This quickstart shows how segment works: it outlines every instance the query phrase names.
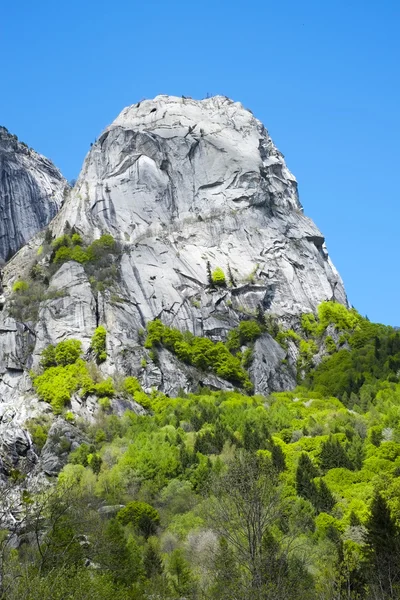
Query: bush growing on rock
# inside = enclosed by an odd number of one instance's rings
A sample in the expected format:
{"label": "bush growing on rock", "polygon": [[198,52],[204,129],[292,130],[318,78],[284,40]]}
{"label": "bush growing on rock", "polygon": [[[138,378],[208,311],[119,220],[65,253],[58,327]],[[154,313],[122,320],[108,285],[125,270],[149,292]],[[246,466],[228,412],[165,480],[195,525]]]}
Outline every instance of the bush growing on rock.
{"label": "bush growing on rock", "polygon": [[[183,334],[178,330],[169,328],[158,319],[149,323],[147,327],[148,333],[145,344],[148,349],[162,345],[176,354],[179,359],[202,370],[213,370],[216,375],[244,388],[248,392],[252,391],[252,386],[247,373],[242,365],[240,356],[234,356],[230,351],[229,345],[221,342],[216,343],[207,338],[197,337],[187,332]],[[252,338],[260,327],[256,324],[242,330],[243,338]],[[239,331],[239,340],[241,335]]]}
{"label": "bush growing on rock", "polygon": [[214,285],[221,287],[225,287],[226,285],[226,278],[223,270],[219,267],[217,267],[212,273],[212,281]]}
{"label": "bush growing on rock", "polygon": [[26,281],[20,280],[18,281],[17,281],[13,284],[12,291],[16,293],[23,292],[27,291],[29,289],[29,285]]}
{"label": "bush growing on rock", "polygon": [[100,326],[96,328],[96,329],[92,337],[91,346],[95,354],[98,363],[104,362],[107,358],[106,347],[106,340],[107,332],[104,326]]}

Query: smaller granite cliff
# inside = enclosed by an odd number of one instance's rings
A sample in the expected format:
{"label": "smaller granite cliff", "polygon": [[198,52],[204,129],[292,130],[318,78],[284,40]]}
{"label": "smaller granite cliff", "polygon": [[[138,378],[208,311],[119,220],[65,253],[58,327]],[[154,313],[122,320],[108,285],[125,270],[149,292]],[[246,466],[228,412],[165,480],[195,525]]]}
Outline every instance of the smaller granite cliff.
{"label": "smaller granite cliff", "polygon": [[68,188],[67,182],[52,162],[23,143],[14,135],[10,134],[6,128],[0,126],[0,258],[4,260],[8,259],[33,237],[39,231],[44,228],[57,213],[63,202],[64,194]]}

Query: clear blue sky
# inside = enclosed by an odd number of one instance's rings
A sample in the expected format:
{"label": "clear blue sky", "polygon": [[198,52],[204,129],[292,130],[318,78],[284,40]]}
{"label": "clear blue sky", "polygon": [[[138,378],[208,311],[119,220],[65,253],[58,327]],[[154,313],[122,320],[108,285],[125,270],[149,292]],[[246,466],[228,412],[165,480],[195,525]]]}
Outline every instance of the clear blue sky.
{"label": "clear blue sky", "polygon": [[16,0],[2,3],[0,26],[0,122],[30,145],[53,160],[68,179],[76,178],[89,145],[126,105],[162,93],[202,98],[208,94],[223,94],[241,102],[264,122],[298,180],[305,213],[312,217],[326,237],[331,257],[342,275],[351,303],[371,319],[400,326],[399,228],[400,216],[399,188],[400,142],[400,4],[399,0],[280,0],[214,1],[97,0],[41,1]]}

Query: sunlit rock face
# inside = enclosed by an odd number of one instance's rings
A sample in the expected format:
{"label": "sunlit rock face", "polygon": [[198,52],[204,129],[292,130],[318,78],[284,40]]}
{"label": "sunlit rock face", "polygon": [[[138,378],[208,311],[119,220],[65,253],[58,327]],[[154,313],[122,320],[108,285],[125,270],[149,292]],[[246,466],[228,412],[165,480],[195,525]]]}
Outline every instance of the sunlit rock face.
{"label": "sunlit rock face", "polygon": [[[297,183],[263,125],[245,107],[222,96],[198,101],[186,98],[159,96],[124,109],[90,149],[75,187],[64,194],[65,182],[50,162],[13,141],[4,132],[0,134],[0,208],[12,216],[19,212],[1,238],[3,256],[13,251],[46,224],[62,205],[49,227],[54,237],[75,229],[87,243],[108,232],[118,241],[121,249],[113,288],[98,290],[82,264],[70,261],[50,270],[46,297],[39,306],[36,323],[19,323],[10,317],[8,309],[12,283],[27,274],[37,259],[43,236],[36,236],[16,254],[4,270],[5,303],[0,322],[0,398],[17,428],[28,417],[50,407],[36,398],[27,371],[38,366],[42,348],[69,338],[80,338],[84,352],[89,352],[92,333],[100,323],[107,329],[107,359],[100,367],[103,376],[137,376],[145,390],[158,389],[172,396],[204,386],[213,389],[233,389],[232,384],[213,374],[184,364],[166,349],[160,349],[157,362],[143,346],[143,331],[150,320],[160,318],[166,325],[224,342],[229,332],[243,319],[254,318],[256,314],[274,315],[284,326],[295,326],[301,313],[314,311],[320,302],[333,299],[347,305],[343,282],[329,259],[322,233],[304,213],[297,193]],[[290,340],[286,350],[266,332],[256,343],[249,373],[256,393],[266,394],[295,387],[297,348]],[[228,285],[210,289],[207,273],[209,263],[211,269],[222,268]],[[72,409],[88,420],[96,410],[96,400],[86,404],[73,397]]]}
{"label": "sunlit rock face", "polygon": [[16,136],[11,135],[5,128],[0,127],[0,259],[7,259],[26,243],[38,232],[44,228],[56,214],[61,206],[67,183],[57,168],[47,159],[17,140]]}
{"label": "sunlit rock face", "polygon": [[223,97],[214,97],[200,101],[166,96],[158,96],[125,109],[100,137],[89,153],[74,191],[56,219],[55,231],[61,233],[66,221],[83,232],[95,236],[106,230],[128,245],[122,267],[128,295],[139,302],[143,318],[149,319],[167,312],[169,320],[189,329],[206,329],[210,315],[197,313],[190,304],[190,298],[203,290],[206,283],[206,262],[210,261],[212,267],[230,268],[238,285],[232,299],[232,303],[251,308],[261,302],[265,309],[282,316],[313,310],[323,300],[334,298],[340,302],[347,302],[342,282],[328,256],[323,236],[310,219],[304,216],[298,197],[296,180],[262,124],[240,104]]}

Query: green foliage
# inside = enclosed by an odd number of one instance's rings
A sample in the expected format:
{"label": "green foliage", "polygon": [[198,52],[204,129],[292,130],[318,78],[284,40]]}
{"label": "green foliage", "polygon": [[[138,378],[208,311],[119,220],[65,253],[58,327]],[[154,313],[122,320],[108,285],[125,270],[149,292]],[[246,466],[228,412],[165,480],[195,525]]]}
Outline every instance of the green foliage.
{"label": "green foliage", "polygon": [[118,512],[117,517],[118,521],[123,525],[132,524],[137,529],[139,533],[147,538],[155,533],[159,524],[160,520],[157,510],[145,502],[133,501],[128,503],[125,507]]}
{"label": "green foliage", "polygon": [[262,334],[262,330],[259,324],[255,321],[241,321],[237,329],[239,334],[240,344],[242,345],[253,342]]}
{"label": "green foliage", "polygon": [[77,233],[74,233],[71,237],[71,241],[73,245],[82,245],[83,242],[82,239],[81,235]]}
{"label": "green foliage", "polygon": [[[115,390],[111,380],[99,382],[94,365],[85,363],[77,349],[49,347],[41,355],[43,373],[34,376],[48,394],[47,401],[64,404],[57,395],[66,387],[66,393],[96,394],[108,404],[96,422],[85,429],[86,442],[73,451],[58,480],[65,498],[71,485],[76,499],[68,510],[61,497],[32,520],[39,533],[28,537],[25,545],[3,555],[2,567],[11,598],[46,598],[48,577],[54,587],[56,600],[77,593],[75,576],[64,564],[78,572],[87,556],[97,568],[89,569],[95,597],[103,598],[98,581],[116,598],[200,598],[216,600],[284,598],[288,600],[395,598],[399,595],[400,457],[400,384],[396,378],[400,348],[400,333],[390,328],[370,323],[350,311],[328,306],[315,318],[307,317],[301,336],[293,330],[275,332],[298,346],[308,374],[297,390],[252,397],[233,392],[203,390],[174,399],[156,391],[145,395],[137,378],[129,377],[115,385],[118,392],[152,409],[145,417],[128,411],[121,418],[108,412],[109,399]],[[272,318],[261,322],[243,321],[223,345],[169,328],[158,321],[149,324],[146,345],[152,353],[164,346],[189,364],[215,372],[225,352],[243,368],[246,353],[265,327],[275,326]],[[345,327],[346,344],[313,367],[314,352],[327,344],[326,322],[331,328]],[[36,420],[28,425],[37,450],[44,443],[49,422]],[[30,514],[44,500],[25,489],[21,501]],[[84,574],[79,597],[90,599]],[[65,587],[62,572],[69,572],[71,590]],[[29,597],[30,588],[25,573],[29,571],[35,596]],[[34,544],[48,544],[40,555]],[[63,594],[58,595],[57,572]],[[340,399],[331,396],[333,390],[340,392]],[[21,473],[13,472],[15,479],[21,482]],[[49,521],[54,513],[56,526]]]}
{"label": "green foliage", "polygon": [[369,550],[367,560],[373,580],[373,587],[383,595],[381,597],[389,598],[396,597],[400,589],[400,530],[391,514],[388,504],[380,492],[376,491],[372,500],[370,511],[370,515],[366,524],[367,530],[367,543]]}
{"label": "green foliage", "polygon": [[52,243],[52,247],[56,250],[60,249],[62,247],[69,247],[71,244],[71,239],[69,235],[65,234],[55,239]]}
{"label": "green foliage", "polygon": [[55,413],[59,414],[70,399],[72,394],[77,391],[91,389],[93,385],[86,364],[82,359],[78,359],[74,364],[68,364],[65,366],[60,365],[46,369],[42,374],[33,377],[33,385],[39,397],[46,402],[50,403]]}
{"label": "green foliage", "polygon": [[47,299],[64,296],[65,292],[60,291],[54,292],[48,292],[41,277],[28,281],[19,281],[14,284],[13,288],[13,292],[10,298],[9,307],[9,312],[12,317],[19,321],[25,322],[32,321],[37,321],[40,304]]}
{"label": "green foliage", "polygon": [[18,280],[20,281],[16,281],[13,285],[12,290],[14,293],[24,292],[28,290],[29,289],[29,285],[28,282],[22,280]]}
{"label": "green foliage", "polygon": [[57,366],[57,361],[55,351],[55,346],[53,345],[49,345],[49,346],[42,350],[41,355],[40,364],[43,369],[46,369],[55,366]]}
{"label": "green foliage", "polygon": [[181,549],[175,549],[171,554],[168,563],[168,574],[174,591],[180,599],[191,594],[194,582],[193,576],[189,565],[185,558]]}
{"label": "green foliage", "polygon": [[335,325],[336,328],[342,331],[353,330],[361,323],[362,318],[355,309],[348,309],[343,305],[339,303],[330,301],[321,303],[318,308],[319,327],[318,330],[323,331],[331,324]]}
{"label": "green foliage", "polygon": [[217,267],[212,273],[212,283],[217,286],[221,287],[225,287],[226,285],[226,279],[225,275],[223,271],[220,267]]}
{"label": "green foliage", "polygon": [[61,366],[65,366],[74,364],[81,356],[82,352],[82,345],[80,341],[75,339],[71,339],[60,342],[55,348],[55,352],[54,352],[56,364]]}
{"label": "green foliage", "polygon": [[94,394],[104,400],[102,407],[106,406],[106,399],[112,398],[115,394],[114,385],[111,378],[97,382],[93,381],[88,364],[81,358],[82,352],[82,346],[80,340],[70,339],[61,342],[55,346],[50,345],[42,351],[40,364],[43,371],[39,374],[31,373],[33,386],[41,399],[51,404],[55,413],[59,415],[70,400],[73,393],[78,392],[83,396]]}
{"label": "green foliage", "polygon": [[348,334],[346,340],[350,349],[341,348],[337,352],[334,342],[329,342],[329,335],[325,340],[327,350],[331,355],[319,364],[317,368],[307,375],[306,383],[320,393],[342,398],[346,394],[346,403],[351,408],[355,403],[366,409],[382,386],[381,382],[390,379],[393,383],[397,382],[400,365],[400,334],[392,328],[374,324],[360,317],[355,311],[346,309],[341,305],[334,303],[323,303],[327,305],[322,311],[325,325],[330,318],[337,327],[346,327]]}
{"label": "green foliage", "polygon": [[52,242],[52,246],[53,252],[51,258],[51,263],[55,265],[59,265],[67,261],[73,260],[83,265],[86,273],[94,289],[101,292],[108,288],[112,288],[118,276],[118,259],[120,255],[120,249],[118,244],[110,234],[103,234],[99,239],[95,240],[90,244],[85,243],[80,235],[76,233],[71,234],[67,233]]}
{"label": "green foliage", "polygon": [[53,263],[57,264],[71,260],[75,261],[81,264],[87,263],[91,258],[89,254],[79,245],[74,245],[73,247],[61,246],[56,252],[53,259]]}
{"label": "green foliage", "polygon": [[32,440],[39,454],[46,443],[48,435],[48,432],[50,428],[50,424],[45,418],[41,419],[37,418],[31,418],[25,422],[25,426],[29,432],[32,438]]}
{"label": "green foliage", "polygon": [[96,328],[96,329],[92,337],[91,346],[95,354],[98,363],[104,362],[107,358],[106,347],[106,340],[107,332],[104,326],[100,326]]}
{"label": "green foliage", "polygon": [[318,332],[318,323],[316,318],[314,314],[312,313],[306,313],[301,316],[301,326],[304,332],[308,335],[312,336],[316,336]]}
{"label": "green foliage", "polygon": [[[178,330],[167,327],[157,319],[147,324],[147,336],[145,344],[146,349],[163,345],[176,354],[179,359],[202,370],[212,370],[218,376],[245,388],[248,392],[253,389],[247,373],[242,366],[240,358],[233,355],[229,350],[229,344],[215,343],[207,338],[196,337],[189,333],[183,334]],[[242,335],[239,330],[238,336],[253,337],[259,329],[258,324],[254,323],[255,327],[244,327]]]}
{"label": "green foliage", "polygon": [[330,435],[329,439],[322,443],[319,461],[321,469],[325,472],[331,469],[340,468],[352,468],[351,462],[344,448],[338,439]]}
{"label": "green foliage", "polygon": [[126,377],[124,381],[123,386],[125,391],[133,397],[136,392],[141,392],[142,390],[141,386],[139,382],[136,377]]}
{"label": "green foliage", "polygon": [[112,380],[109,376],[109,378],[105,380],[98,383],[94,384],[93,388],[93,392],[99,397],[102,398],[106,397],[110,398],[114,396],[115,394],[114,385]]}
{"label": "green foliage", "polygon": [[312,462],[307,453],[301,453],[296,471],[296,491],[298,495],[309,501],[314,505],[317,501],[317,494],[318,494],[316,486],[313,479],[318,475],[318,471]]}
{"label": "green foliage", "polygon": [[325,339],[325,343],[326,349],[329,354],[333,354],[337,349],[336,344],[331,336],[327,336]]}

